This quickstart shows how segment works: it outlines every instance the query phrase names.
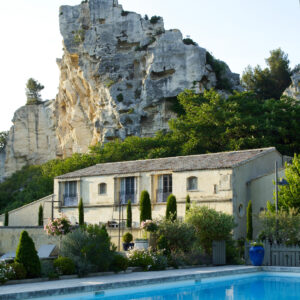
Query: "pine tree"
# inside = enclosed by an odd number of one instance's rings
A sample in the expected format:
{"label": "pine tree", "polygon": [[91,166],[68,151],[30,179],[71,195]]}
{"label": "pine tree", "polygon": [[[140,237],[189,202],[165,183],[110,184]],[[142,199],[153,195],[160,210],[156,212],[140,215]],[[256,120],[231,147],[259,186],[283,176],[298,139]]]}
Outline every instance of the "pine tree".
{"label": "pine tree", "polygon": [[129,228],[133,227],[132,226],[132,213],[131,200],[129,200],[127,206],[127,213],[126,226]]}
{"label": "pine tree", "polygon": [[40,204],[38,214],[38,226],[43,226],[43,208],[42,204]]}
{"label": "pine tree", "polygon": [[252,240],[253,238],[253,233],[252,216],[252,201],[250,200],[248,204],[247,211],[247,238],[248,240]]}
{"label": "pine tree", "polygon": [[39,82],[32,78],[31,78],[27,81],[26,85],[26,89],[27,105],[32,104],[37,104],[41,103],[41,97],[40,92],[43,88],[44,90],[44,86],[39,83]]}
{"label": "pine tree", "polygon": [[80,200],[78,207],[79,219],[79,225],[82,226],[84,225],[84,210],[83,201],[81,197]]}
{"label": "pine tree", "polygon": [[5,215],[4,226],[8,226],[9,222],[9,215],[7,211],[6,210]]}
{"label": "pine tree", "polygon": [[27,277],[32,278],[34,278],[40,276],[41,271],[41,267],[39,258],[33,241],[30,236],[29,236],[27,231],[22,231],[20,237],[19,243],[16,252],[16,256],[15,261],[19,263],[23,264],[27,272]]}
{"label": "pine tree", "polygon": [[187,213],[190,209],[190,205],[191,201],[190,202],[190,197],[188,194],[186,197],[186,211]]}
{"label": "pine tree", "polygon": [[148,192],[146,191],[142,191],[140,199],[140,222],[153,219],[152,218],[152,213],[150,197]]}
{"label": "pine tree", "polygon": [[166,218],[171,220],[174,221],[176,220],[177,216],[177,208],[176,197],[172,194],[168,197],[167,201],[166,214]]}

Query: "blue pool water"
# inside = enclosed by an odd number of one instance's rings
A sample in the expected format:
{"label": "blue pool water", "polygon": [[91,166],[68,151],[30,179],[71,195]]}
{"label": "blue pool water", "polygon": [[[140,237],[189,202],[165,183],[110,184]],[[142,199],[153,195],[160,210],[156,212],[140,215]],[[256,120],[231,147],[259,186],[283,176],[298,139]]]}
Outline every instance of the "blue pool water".
{"label": "blue pool water", "polygon": [[173,299],[188,300],[192,299],[211,300],[273,300],[300,300],[300,275],[289,273],[257,273],[237,276],[227,276],[208,279],[204,279],[200,281],[188,281],[169,284],[152,285],[143,287],[137,287],[115,290],[102,291],[83,295],[81,294],[51,298],[44,298],[44,299],[67,300],[102,300],[100,299],[111,300],[115,299],[122,300],[136,299],[143,300],[169,300]]}

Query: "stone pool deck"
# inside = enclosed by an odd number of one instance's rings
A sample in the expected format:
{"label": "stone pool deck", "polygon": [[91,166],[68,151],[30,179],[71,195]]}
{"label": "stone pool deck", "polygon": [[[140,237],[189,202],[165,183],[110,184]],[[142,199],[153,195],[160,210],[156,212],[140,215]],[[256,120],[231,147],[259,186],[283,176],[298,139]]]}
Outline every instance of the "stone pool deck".
{"label": "stone pool deck", "polygon": [[98,291],[106,289],[110,289],[136,286],[159,283],[186,280],[198,280],[202,278],[249,273],[261,271],[261,267],[243,266],[219,266],[217,267],[204,267],[185,269],[180,269],[160,271],[124,273],[94,277],[70,279],[66,280],[47,281],[36,283],[16,284],[14,285],[0,286],[0,300],[20,299],[24,300],[25,299],[37,298],[47,296],[54,296],[75,293],[80,293]]}

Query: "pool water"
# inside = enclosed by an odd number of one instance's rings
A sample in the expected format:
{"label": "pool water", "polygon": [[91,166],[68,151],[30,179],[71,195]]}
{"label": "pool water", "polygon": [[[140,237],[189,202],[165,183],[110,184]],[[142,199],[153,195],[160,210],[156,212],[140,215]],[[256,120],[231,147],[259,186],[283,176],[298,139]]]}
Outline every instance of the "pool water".
{"label": "pool water", "polygon": [[292,300],[300,300],[300,275],[289,273],[257,273],[237,276],[227,276],[208,279],[203,279],[200,281],[192,281],[178,282],[169,284],[151,285],[146,286],[96,292],[83,295],[81,294],[51,298],[44,298],[42,299],[71,300],[102,300],[100,299],[111,300],[115,299],[122,300],[136,299],[143,300],[169,300],[173,299],[188,300],[192,299],[211,300],[270,300],[283,300],[287,299]]}

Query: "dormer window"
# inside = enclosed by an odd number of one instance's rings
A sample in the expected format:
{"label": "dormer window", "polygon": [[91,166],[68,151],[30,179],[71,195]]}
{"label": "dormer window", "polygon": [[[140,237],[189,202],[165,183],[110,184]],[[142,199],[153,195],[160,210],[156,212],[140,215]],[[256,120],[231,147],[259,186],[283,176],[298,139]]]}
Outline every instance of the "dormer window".
{"label": "dormer window", "polygon": [[198,181],[197,177],[191,176],[193,177],[189,177],[187,180],[187,190],[190,191],[197,190],[198,188]]}
{"label": "dormer window", "polygon": [[101,195],[103,195],[107,193],[107,184],[106,183],[102,183],[98,185],[99,193]]}

